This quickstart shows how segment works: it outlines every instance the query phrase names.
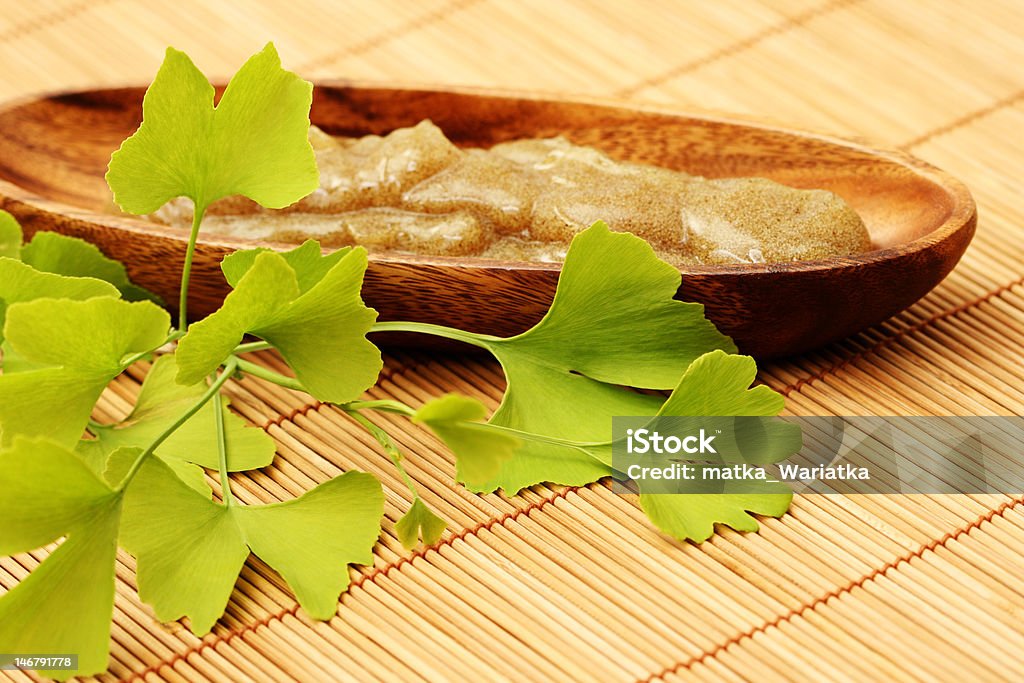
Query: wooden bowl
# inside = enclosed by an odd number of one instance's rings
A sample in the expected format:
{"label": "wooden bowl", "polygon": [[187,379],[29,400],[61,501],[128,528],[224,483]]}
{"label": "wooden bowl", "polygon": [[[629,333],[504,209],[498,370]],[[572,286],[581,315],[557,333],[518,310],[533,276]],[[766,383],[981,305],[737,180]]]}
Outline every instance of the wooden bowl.
{"label": "wooden bowl", "polygon": [[[594,146],[619,159],[656,164],[710,177],[763,176],[795,187],[829,189],[844,198],[864,218],[876,250],[852,257],[758,265],[694,266],[683,269],[679,298],[705,303],[707,316],[745,352],[762,358],[802,352],[862,330],[906,308],[932,289],[954,267],[973,235],[976,219],[975,204],[963,184],[932,166],[898,152],[876,150],[857,143],[750,122],[599,102],[548,100],[520,94],[447,90],[424,90],[324,84],[316,88],[311,120],[334,135],[382,134],[429,117],[458,145],[485,146],[514,138],[563,135],[575,143]],[[187,239],[184,231],[114,214],[103,176],[111,153],[140,124],[143,87],[63,94],[9,105],[0,111],[0,205],[21,220],[28,234],[51,229],[93,241],[108,255],[125,263],[133,280],[174,302]],[[401,319],[432,322],[500,335],[519,333],[540,319],[551,300],[560,268],[552,264],[401,255],[372,255],[363,295],[384,320]],[[198,244],[189,310],[204,314],[216,309],[228,289],[217,264],[225,253],[252,243],[209,236]]]}

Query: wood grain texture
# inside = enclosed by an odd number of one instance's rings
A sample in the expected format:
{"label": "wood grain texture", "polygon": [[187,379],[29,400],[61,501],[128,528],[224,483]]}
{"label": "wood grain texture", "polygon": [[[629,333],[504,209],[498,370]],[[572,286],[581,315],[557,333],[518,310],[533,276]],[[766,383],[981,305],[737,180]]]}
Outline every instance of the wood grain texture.
{"label": "wood grain texture", "polygon": [[[823,188],[838,193],[863,216],[877,250],[859,256],[777,264],[688,267],[682,271],[680,298],[704,303],[708,316],[745,351],[760,358],[798,353],[853,334],[908,307],[934,287],[954,267],[973,235],[976,209],[966,188],[948,175],[906,155],[808,133],[800,133],[749,122],[595,102],[552,101],[520,95],[485,92],[322,85],[315,90],[312,122],[334,135],[382,134],[430,117],[460,146],[487,146],[514,138],[563,135],[578,144],[594,146],[619,159],[660,165],[710,177],[763,176],[800,188]],[[126,264],[134,280],[173,302],[187,237],[184,231],[116,215],[102,176],[110,154],[140,123],[142,88],[131,88],[66,94],[25,102],[0,111],[0,203],[23,222],[28,233],[48,228],[87,239]],[[517,334],[537,321],[549,305],[558,277],[557,265],[477,259],[375,254],[367,274],[364,298],[385,320],[400,319],[438,323],[498,335]],[[227,290],[217,264],[226,252],[255,243],[212,237],[201,240],[195,261],[190,309],[201,315],[216,309]]]}

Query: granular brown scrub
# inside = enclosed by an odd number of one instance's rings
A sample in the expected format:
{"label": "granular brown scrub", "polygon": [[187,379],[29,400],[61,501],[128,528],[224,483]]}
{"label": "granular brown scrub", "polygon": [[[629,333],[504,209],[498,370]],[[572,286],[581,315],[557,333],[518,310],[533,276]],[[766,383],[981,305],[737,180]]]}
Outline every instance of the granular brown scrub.
{"label": "granular brown scrub", "polygon": [[[612,230],[631,232],[648,240],[660,257],[674,264],[770,263],[856,254],[870,249],[870,238],[859,216],[840,198],[825,190],[797,190],[763,178],[707,179],[659,167],[614,161],[598,150],[574,145],[561,137],[510,141],[486,150],[456,148],[430,120],[397,130],[384,137],[339,138],[311,126],[310,137],[320,171],[320,187],[307,197],[282,211],[269,211],[244,198],[229,198],[211,205],[203,225],[206,231],[244,238],[290,242],[316,238],[326,247],[360,244],[373,251],[533,261],[561,261],[574,234],[603,219]],[[155,221],[186,228],[191,224],[191,202],[178,198],[150,216]]]}

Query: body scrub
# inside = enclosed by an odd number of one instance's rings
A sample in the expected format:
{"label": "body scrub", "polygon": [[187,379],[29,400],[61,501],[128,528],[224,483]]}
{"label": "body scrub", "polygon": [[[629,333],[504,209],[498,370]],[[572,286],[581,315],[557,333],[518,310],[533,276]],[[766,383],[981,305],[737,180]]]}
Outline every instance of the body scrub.
{"label": "body scrub", "polygon": [[[631,232],[647,240],[662,259],[677,265],[780,262],[856,254],[870,249],[869,236],[859,216],[840,198],[825,190],[797,190],[763,178],[708,179],[653,166],[614,161],[596,149],[577,146],[560,137],[518,140],[499,144],[488,150],[458,148],[429,120],[412,127],[399,129],[386,136],[333,137],[314,127],[309,131],[320,172],[320,187],[304,199],[281,211],[269,211],[244,198],[231,198],[212,204],[203,223],[206,230],[235,237],[288,242],[316,238],[325,246],[363,245],[371,251],[534,261],[561,261],[573,236],[601,219],[613,230]],[[187,228],[191,221],[191,202],[178,198],[151,216],[154,221]]]}

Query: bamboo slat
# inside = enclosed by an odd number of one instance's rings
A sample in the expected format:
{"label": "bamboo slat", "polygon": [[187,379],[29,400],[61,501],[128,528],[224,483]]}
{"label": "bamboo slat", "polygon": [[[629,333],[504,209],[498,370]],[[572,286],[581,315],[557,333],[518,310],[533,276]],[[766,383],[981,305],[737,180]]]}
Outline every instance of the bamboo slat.
{"label": "bamboo slat", "polygon": [[[790,513],[750,535],[725,530],[700,546],[673,542],[653,531],[632,497],[613,495],[603,483],[579,488],[536,486],[516,496],[474,495],[453,484],[454,458],[438,440],[402,419],[381,418],[401,449],[422,497],[452,524],[436,547],[405,551],[394,536],[394,524],[411,502],[409,494],[374,441],[336,409],[257,379],[229,383],[234,411],[275,438],[279,452],[272,468],[233,477],[235,493],[245,504],[289,499],[347,469],[370,471],[386,486],[384,531],[371,566],[351,569],[352,585],[329,622],[314,622],[301,611],[280,577],[256,559],[245,566],[226,614],[209,635],[198,639],[183,623],[160,624],[136,595],[134,559],[119,554],[110,669],[100,681],[527,680],[789,681],[794,680],[1004,680],[1017,671],[1024,642],[1024,499],[997,495],[797,496]],[[218,2],[187,0],[171,5],[132,0],[2,1],[0,5],[0,98],[150,80],[168,43],[188,52],[207,73],[223,78],[266,41],[274,39],[288,66],[311,78],[349,78],[502,87],[724,110],[898,145],[965,180],[979,203],[977,238],[954,273],[916,306],[869,330],[817,352],[764,365],[759,379],[784,394],[791,414],[1021,414],[1024,410],[1024,216],[1018,184],[1024,173],[1024,78],[1015,66],[1024,61],[1024,2],[991,0],[976,3],[862,0],[592,1],[390,0],[383,2]],[[398,350],[387,354],[381,381],[368,395],[417,403],[457,390],[496,408],[505,385],[499,366],[486,358]],[[98,404],[96,419],[119,419],[129,412],[145,373],[142,365],[114,383]],[[46,549],[0,560],[0,591],[13,586],[45,557]],[[280,358],[261,352],[259,362],[280,371]],[[1,678],[27,682],[33,674],[0,672]]]}

